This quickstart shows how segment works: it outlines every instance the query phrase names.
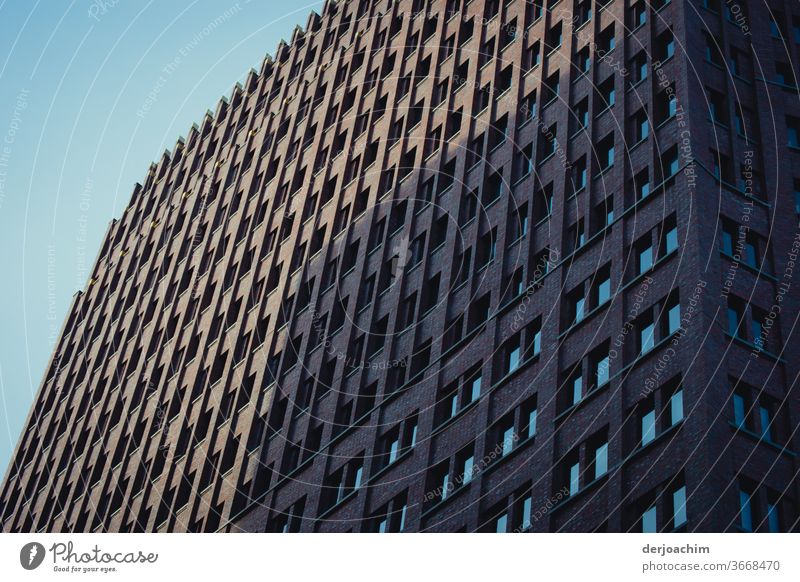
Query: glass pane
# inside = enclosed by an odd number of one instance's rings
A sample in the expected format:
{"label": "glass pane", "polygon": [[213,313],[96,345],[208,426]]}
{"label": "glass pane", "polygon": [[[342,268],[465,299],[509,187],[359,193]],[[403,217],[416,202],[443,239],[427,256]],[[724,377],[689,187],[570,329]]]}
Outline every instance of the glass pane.
{"label": "glass pane", "polygon": [[601,304],[610,299],[611,287],[611,283],[609,278],[600,283],[598,294],[598,302]]}
{"label": "glass pane", "polygon": [[768,503],[768,520],[769,532],[776,533],[781,531],[780,527],[780,523],[778,509],[774,503]]}
{"label": "glass pane", "polygon": [[536,433],[537,411],[538,410],[534,409],[529,413],[528,426],[528,437],[533,437]]}
{"label": "glass pane", "polygon": [[575,321],[578,322],[582,320],[584,316],[584,311],[585,299],[581,298],[576,301],[575,310]]}
{"label": "glass pane", "polygon": [[685,485],[676,490],[673,494],[673,527],[677,528],[685,523],[687,519],[686,510],[686,492]]}
{"label": "glass pane", "polygon": [[570,482],[569,487],[570,495],[576,494],[579,490],[580,467],[578,463],[576,463],[570,467]]}
{"label": "glass pane", "polygon": [[684,418],[683,413],[683,407],[682,390],[677,390],[673,395],[670,401],[671,417],[671,424],[673,425],[680,421]]}
{"label": "glass pane", "polygon": [[580,401],[582,397],[582,377],[578,377],[573,380],[573,399],[572,403],[574,404]]}
{"label": "glass pane", "polygon": [[729,232],[723,232],[722,243],[722,248],[723,252],[729,255],[733,255],[733,248],[732,237]]}
{"label": "glass pane", "polygon": [[679,304],[670,308],[668,314],[668,330],[670,334],[675,333],[680,327],[680,321],[681,317],[680,312],[680,306]]}
{"label": "glass pane", "polygon": [[655,326],[651,323],[644,327],[641,332],[641,353],[645,353],[650,350],[654,347],[654,334]]}
{"label": "glass pane", "polygon": [[644,512],[642,516],[642,533],[654,533],[657,531],[656,516],[656,507],[651,507]]}
{"label": "glass pane", "polygon": [[465,485],[470,482],[472,478],[473,474],[474,462],[473,457],[469,457],[469,458],[465,460],[464,467],[464,472],[463,481]]}
{"label": "glass pane", "polygon": [[752,516],[750,495],[747,491],[739,490],[740,504],[740,526],[746,531],[752,531]]}
{"label": "glass pane", "polygon": [[602,476],[607,472],[608,466],[608,444],[606,443],[596,449],[595,456],[595,479],[596,479]]}
{"label": "glass pane", "polygon": [[744,398],[738,394],[733,394],[734,419],[735,423],[741,428],[745,427],[745,405]]}
{"label": "glass pane", "polygon": [[473,401],[477,399],[480,395],[481,387],[481,378],[479,375],[477,378],[473,379],[471,387],[471,400]]}
{"label": "glass pane", "polygon": [[504,456],[508,454],[512,451],[514,443],[514,430],[513,426],[504,431],[503,442],[503,446],[502,455]]}
{"label": "glass pane", "polygon": [[640,273],[644,272],[650,268],[653,264],[653,260],[652,247],[649,247],[640,252],[639,259],[639,271]]}
{"label": "glass pane", "polygon": [[760,411],[761,433],[762,437],[767,440],[772,440],[771,433],[771,418],[770,411],[764,407],[760,407]]}
{"label": "glass pane", "polygon": [[655,437],[655,410],[651,410],[642,417],[642,444],[643,446],[652,441]]}
{"label": "glass pane", "polygon": [[496,533],[507,533],[507,526],[508,518],[507,514],[503,514],[497,519],[496,524]]}
{"label": "glass pane", "polygon": [[670,253],[678,248],[678,236],[677,229],[673,228],[667,233],[666,238],[666,253]]}
{"label": "glass pane", "polygon": [[523,511],[522,528],[525,529],[531,527],[532,501],[532,497],[526,497],[523,501]]}
{"label": "glass pane", "polygon": [[598,386],[602,386],[609,381],[609,373],[610,361],[609,356],[603,357],[603,359],[599,361],[597,371]]}
{"label": "glass pane", "polygon": [[519,366],[520,356],[520,348],[516,346],[509,355],[509,359],[508,368],[507,372],[511,372],[515,370]]}

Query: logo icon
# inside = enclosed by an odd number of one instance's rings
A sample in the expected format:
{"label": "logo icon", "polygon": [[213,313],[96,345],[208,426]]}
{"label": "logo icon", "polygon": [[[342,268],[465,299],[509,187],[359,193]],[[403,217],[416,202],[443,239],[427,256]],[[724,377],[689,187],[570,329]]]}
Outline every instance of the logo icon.
{"label": "logo icon", "polygon": [[45,557],[45,549],[43,545],[37,542],[30,542],[23,546],[20,552],[20,562],[23,568],[27,570],[33,570],[40,566]]}

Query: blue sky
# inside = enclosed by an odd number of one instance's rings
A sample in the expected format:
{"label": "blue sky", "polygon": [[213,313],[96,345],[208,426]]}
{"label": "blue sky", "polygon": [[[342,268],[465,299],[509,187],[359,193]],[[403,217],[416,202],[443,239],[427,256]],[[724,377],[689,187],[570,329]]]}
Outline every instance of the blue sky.
{"label": "blue sky", "polygon": [[143,180],[148,167],[181,136],[239,82],[251,68],[259,69],[265,55],[274,52],[281,38],[289,41],[295,25],[305,26],[310,10],[321,10],[322,2],[297,1],[143,0],[0,0],[0,276],[0,470],[5,471],[74,294],[84,287],[109,221],[122,212],[137,181]]}

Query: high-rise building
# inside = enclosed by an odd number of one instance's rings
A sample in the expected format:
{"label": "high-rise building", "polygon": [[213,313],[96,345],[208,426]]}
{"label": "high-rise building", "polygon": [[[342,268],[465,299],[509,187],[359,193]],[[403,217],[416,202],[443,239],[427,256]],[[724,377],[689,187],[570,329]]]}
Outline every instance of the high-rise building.
{"label": "high-rise building", "polygon": [[509,0],[331,1],[216,108],[150,170],[121,218],[111,223],[86,288],[76,296],[0,493],[0,517],[5,531],[772,531],[798,529],[798,300],[793,278],[800,246],[800,107],[797,78],[800,59],[800,5],[784,0],[751,1]]}

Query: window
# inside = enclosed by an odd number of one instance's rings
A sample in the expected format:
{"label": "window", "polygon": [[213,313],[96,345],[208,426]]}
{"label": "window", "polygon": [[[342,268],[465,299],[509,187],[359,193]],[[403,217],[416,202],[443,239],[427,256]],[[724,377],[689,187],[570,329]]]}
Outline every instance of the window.
{"label": "window", "polygon": [[765,441],[775,443],[782,443],[788,439],[788,422],[780,400],[774,398],[761,389],[747,385],[735,378],[731,378],[730,382],[733,387],[731,399],[732,403],[734,424],[739,428],[758,435]]}
{"label": "window", "polygon": [[600,141],[597,146],[598,155],[601,171],[605,171],[614,165],[614,135],[613,132]]}
{"label": "window", "polygon": [[596,307],[601,305],[610,300],[611,296],[611,284],[610,269],[606,268],[598,273],[594,288],[595,292],[594,306]]}
{"label": "window", "polygon": [[521,341],[520,334],[518,333],[507,341],[503,349],[503,370],[505,374],[509,374],[514,371],[519,367],[521,359]]}
{"label": "window", "polygon": [[523,71],[526,72],[530,71],[540,63],[540,42],[537,41],[525,49],[522,56],[523,62]]}
{"label": "window", "polygon": [[585,314],[585,283],[581,283],[577,288],[570,293],[568,297],[569,313],[569,323],[576,323],[581,321]]}
{"label": "window", "polygon": [[495,91],[499,98],[502,94],[511,89],[513,78],[513,66],[511,64],[499,73],[496,80]]}
{"label": "window", "polygon": [[656,435],[656,418],[655,411],[652,407],[644,411],[641,417],[641,445],[644,446],[654,440]]}
{"label": "window", "polygon": [[727,100],[722,93],[709,89],[708,93],[709,111],[711,120],[715,123],[727,126],[728,122]]}
{"label": "window", "polygon": [[571,404],[577,404],[583,397],[583,379],[580,370],[569,380],[569,385],[571,389],[571,393],[572,399]]}
{"label": "window", "polygon": [[673,146],[662,155],[661,160],[661,168],[663,172],[663,180],[666,181],[678,174],[679,168],[679,159],[677,147]]}
{"label": "window", "polygon": [[653,506],[646,509],[642,515],[641,519],[642,529],[642,533],[657,533],[656,508],[657,507]]}
{"label": "window", "polygon": [[656,125],[661,125],[677,114],[677,100],[674,86],[670,86],[659,92],[655,97],[654,116]]}
{"label": "window", "polygon": [[377,533],[402,532],[405,528],[407,509],[407,493],[405,491],[377,510],[373,517],[371,526],[369,531]]}
{"label": "window", "polygon": [[610,378],[610,359],[608,346],[603,346],[597,350],[593,356],[594,364],[595,386],[599,388],[607,384]]}
{"label": "window", "polygon": [[644,354],[650,351],[655,346],[655,324],[651,321],[645,321],[640,328],[639,333],[640,354]]}
{"label": "window", "polygon": [[728,334],[734,337],[738,337],[742,339],[746,339],[744,335],[744,327],[742,324],[744,317],[744,304],[737,298],[730,296],[728,297],[727,316],[727,328]]}
{"label": "window", "polygon": [[647,7],[645,1],[641,0],[635,3],[629,10],[629,28],[632,30],[644,25],[646,21]]}
{"label": "window", "polygon": [[539,154],[539,163],[541,163],[556,153],[558,147],[557,132],[557,125],[555,123],[548,128],[544,128],[540,133]]}
{"label": "window", "polygon": [[739,505],[740,509],[739,514],[739,524],[742,530],[749,532],[754,531],[753,526],[754,526],[753,497],[754,493],[752,489],[749,485],[740,484],[739,491]]}
{"label": "window", "polygon": [[496,251],[496,241],[495,230],[492,230],[481,237],[478,242],[478,249],[476,255],[476,268],[481,269],[487,266],[495,259]]}
{"label": "window", "polygon": [[673,218],[667,220],[663,233],[662,246],[663,252],[663,256],[667,255],[678,249],[678,234],[676,222],[673,216]]}
{"label": "window", "polygon": [[631,72],[632,76],[631,81],[631,86],[636,85],[646,79],[648,70],[647,57],[645,51],[641,51],[631,59]]}
{"label": "window", "polygon": [[586,155],[582,155],[578,160],[573,163],[572,168],[573,191],[576,193],[580,191],[587,186],[587,181],[588,179]]}
{"label": "window", "polygon": [[594,450],[594,480],[604,476],[608,469],[608,442],[603,442],[598,444]]}
{"label": "window", "polygon": [[557,70],[556,72],[549,76],[546,80],[544,85],[546,102],[548,104],[557,98],[559,94],[559,88],[560,74]]}
{"label": "window", "polygon": [[459,485],[467,485],[472,479],[475,474],[474,453],[474,444],[471,444],[456,455],[456,466],[459,473],[458,477]]}
{"label": "window", "polygon": [[800,119],[789,116],[786,117],[787,132],[788,146],[791,148],[800,149]]}
{"label": "window", "polygon": [[536,90],[532,90],[524,99],[520,107],[521,116],[520,114],[520,126],[521,126],[534,118],[537,112],[537,95]]}
{"label": "window", "polygon": [[437,397],[434,416],[436,427],[457,415],[462,410],[480,398],[482,383],[482,364],[478,363],[458,379],[441,389]]}
{"label": "window", "polygon": [[794,79],[795,79],[793,70],[786,62],[775,62],[776,78],[776,82],[788,87],[794,87],[795,85]]}
{"label": "window", "polygon": [[705,45],[705,57],[708,62],[719,67],[724,67],[724,62],[723,55],[721,54],[719,46],[715,38],[708,33],[704,31]]}
{"label": "window", "polygon": [[637,275],[641,275],[651,269],[654,263],[654,258],[652,242],[649,233],[636,246]]}
{"label": "window", "polygon": [[668,60],[674,56],[675,48],[675,44],[674,37],[671,31],[666,31],[656,39],[656,57],[661,62]]}
{"label": "window", "polygon": [[597,95],[598,105],[597,110],[601,111],[607,108],[614,106],[615,102],[615,83],[614,76],[612,75],[597,87]]}
{"label": "window", "polygon": [[688,519],[686,507],[687,491],[682,473],[668,479],[646,494],[632,505],[631,516],[635,527],[645,533],[667,532],[677,530],[685,525]]}
{"label": "window", "polygon": [[526,235],[528,231],[528,204],[526,203],[521,206],[512,210],[509,220],[508,236],[510,241],[515,241]]}
{"label": "window", "polygon": [[585,74],[590,70],[591,62],[589,48],[590,47],[586,46],[576,52],[575,61],[576,70],[577,74]]}
{"label": "window", "polygon": [[773,38],[779,39],[783,39],[782,28],[782,17],[779,12],[769,16],[769,23],[770,33]]}
{"label": "window", "polygon": [[573,109],[573,113],[575,121],[575,129],[574,133],[582,129],[588,128],[589,120],[589,115],[588,98],[584,98],[575,105]]}
{"label": "window", "polygon": [[633,115],[633,125],[634,133],[632,143],[635,144],[646,139],[649,135],[649,118],[646,109],[643,108]]}
{"label": "window", "polygon": [[674,490],[671,495],[672,507],[672,527],[677,528],[683,525],[687,521],[686,504],[686,487],[682,485]]}
{"label": "window", "polygon": [[603,31],[600,32],[597,38],[597,50],[598,56],[603,57],[615,48],[615,43],[614,24],[612,23],[606,27]]}
{"label": "window", "polygon": [[745,390],[740,389],[733,393],[732,398],[733,411],[734,421],[738,428],[750,429],[749,422],[749,413],[750,409],[748,401],[748,396]]}
{"label": "window", "polygon": [[495,40],[493,37],[486,42],[482,46],[478,56],[478,67],[482,68],[490,62],[494,58]]}
{"label": "window", "polygon": [[681,326],[680,304],[676,297],[668,300],[666,305],[667,313],[665,336],[671,335],[679,330]]}
{"label": "window", "polygon": [[545,43],[548,53],[557,50],[561,46],[562,40],[562,23],[560,20],[556,25],[552,26],[547,32],[545,39]]}

